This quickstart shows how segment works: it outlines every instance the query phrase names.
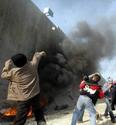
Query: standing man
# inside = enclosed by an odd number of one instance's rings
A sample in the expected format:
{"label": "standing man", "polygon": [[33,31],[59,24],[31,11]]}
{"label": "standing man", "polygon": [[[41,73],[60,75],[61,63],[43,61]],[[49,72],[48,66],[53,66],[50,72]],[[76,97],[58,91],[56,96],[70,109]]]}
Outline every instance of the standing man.
{"label": "standing man", "polygon": [[14,121],[13,125],[24,125],[26,121],[27,115],[31,106],[34,113],[35,119],[37,121],[37,125],[46,125],[46,121],[45,120],[43,111],[41,107],[40,106],[39,97],[40,89],[39,85],[39,81],[38,70],[37,72],[39,62],[42,56],[44,56],[47,54],[43,51],[41,52],[35,52],[31,61],[28,61],[26,56],[23,54],[17,54],[11,57],[11,59],[7,60],[5,63],[5,65],[2,71],[1,77],[9,81],[8,94],[8,100],[12,100],[17,101],[17,109],[16,107],[17,112],[16,117]]}
{"label": "standing man", "polygon": [[[110,100],[111,96],[111,88],[113,84],[113,81],[109,81],[105,83],[102,89],[103,89],[104,92],[105,90],[105,99],[106,107],[104,115],[105,116],[107,117],[108,116],[108,112],[109,113],[111,120],[112,123],[116,123],[115,117],[113,112],[111,108]],[[110,88],[108,87],[111,86]],[[107,89],[108,88],[110,89]]]}

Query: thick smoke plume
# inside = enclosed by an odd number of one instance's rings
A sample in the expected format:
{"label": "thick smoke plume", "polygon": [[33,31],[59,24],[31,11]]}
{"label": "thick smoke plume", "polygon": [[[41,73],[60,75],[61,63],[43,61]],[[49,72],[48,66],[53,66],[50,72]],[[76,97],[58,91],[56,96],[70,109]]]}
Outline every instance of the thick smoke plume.
{"label": "thick smoke plume", "polygon": [[47,95],[51,96],[51,93],[54,93],[54,98],[56,94],[57,95],[58,95],[60,90],[64,90],[67,86],[74,85],[78,85],[80,80],[81,80],[83,75],[88,74],[86,75],[93,73],[97,71],[100,72],[99,69],[99,64],[102,58],[110,58],[114,55],[115,43],[115,39],[114,32],[112,27],[109,23],[104,21],[104,24],[100,23],[95,26],[89,25],[87,22],[83,22],[79,23],[65,40],[61,42],[59,42],[63,52],[57,53],[54,56],[52,55],[50,60],[50,56],[46,61],[42,61],[46,64],[42,69],[42,64],[40,67],[39,71],[40,75],[41,83],[45,83],[41,86],[43,86],[43,92],[47,91]]}
{"label": "thick smoke plume", "polygon": [[[68,63],[72,69],[74,73],[76,73],[78,77],[80,73],[83,74],[89,74],[93,72],[98,71],[99,67],[99,63],[102,58],[110,58],[112,57],[114,53],[115,43],[115,39],[113,30],[109,23],[100,23],[93,27],[87,23],[86,22],[82,22],[78,24],[71,33],[69,37],[69,39],[65,39],[62,46],[65,54],[66,55],[68,59]],[[102,24],[104,25],[101,25]]]}
{"label": "thick smoke plume", "polygon": [[[0,58],[1,60],[0,71],[3,67],[4,61],[12,56],[12,55],[20,52],[26,54],[30,59],[35,51],[39,51],[44,50],[46,51],[47,55],[46,57],[42,59],[38,67],[38,70],[40,78],[41,95],[47,97],[48,103],[52,102],[57,95],[60,94],[62,90],[65,91],[70,85],[75,84],[79,84],[79,79],[80,81],[83,74],[89,74],[97,71],[99,67],[99,63],[102,58],[111,57],[113,56],[115,45],[115,40],[113,26],[115,26],[115,22],[111,21],[107,22],[103,21],[95,26],[94,27],[85,22],[82,22],[77,25],[67,38],[63,32],[57,27],[55,31],[51,30],[53,26],[56,27],[53,23],[49,21],[47,17],[39,10],[28,0],[11,0],[9,3],[9,0],[0,1],[0,39],[1,47],[0,51],[1,53]],[[6,99],[7,86],[8,86],[7,82],[1,80],[0,89],[0,94],[5,95],[2,97],[0,97],[0,100]]]}

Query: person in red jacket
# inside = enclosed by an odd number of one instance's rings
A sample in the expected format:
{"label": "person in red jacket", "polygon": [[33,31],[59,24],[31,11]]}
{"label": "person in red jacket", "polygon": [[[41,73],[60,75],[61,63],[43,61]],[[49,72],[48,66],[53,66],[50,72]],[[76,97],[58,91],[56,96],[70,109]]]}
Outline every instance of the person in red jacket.
{"label": "person in red jacket", "polygon": [[100,74],[96,73],[94,74],[92,74],[89,79],[90,80],[83,80],[80,85],[80,95],[77,102],[75,109],[73,113],[71,125],[77,125],[78,123],[78,121],[83,110],[83,108],[87,109],[89,113],[91,125],[96,125],[96,111],[94,107],[95,103],[96,105],[97,100],[103,98],[104,96],[104,91],[103,93],[101,86],[97,83],[99,82],[101,78]]}

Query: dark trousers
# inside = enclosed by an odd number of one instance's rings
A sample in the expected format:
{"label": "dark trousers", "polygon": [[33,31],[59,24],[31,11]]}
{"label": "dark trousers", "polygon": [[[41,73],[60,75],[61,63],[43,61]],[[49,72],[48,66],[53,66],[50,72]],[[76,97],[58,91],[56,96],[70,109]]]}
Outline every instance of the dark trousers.
{"label": "dark trousers", "polygon": [[111,99],[112,97],[111,102],[111,106],[114,111],[115,107],[114,107],[116,104],[116,85],[114,85],[111,92],[112,92],[111,95]]}
{"label": "dark trousers", "polygon": [[39,95],[39,94],[34,97],[26,101],[18,101],[17,104],[17,112],[16,117],[14,121],[14,124],[12,125],[24,125],[26,121],[28,112],[29,112],[30,108],[31,105],[32,109],[32,110],[34,114],[35,118],[35,119],[37,122],[41,121],[45,121],[43,110],[40,106],[40,104],[39,97],[40,99]]}

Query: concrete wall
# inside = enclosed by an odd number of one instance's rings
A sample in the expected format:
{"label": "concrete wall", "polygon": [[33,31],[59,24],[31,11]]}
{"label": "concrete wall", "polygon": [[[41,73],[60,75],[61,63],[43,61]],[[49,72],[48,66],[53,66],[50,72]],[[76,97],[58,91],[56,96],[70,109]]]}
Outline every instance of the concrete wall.
{"label": "concrete wall", "polygon": [[[9,58],[14,54],[20,52],[24,53],[28,56],[30,57],[36,50],[45,50],[49,52],[51,49],[57,52],[58,51],[60,50],[60,46],[59,44],[65,37],[64,33],[59,29],[56,29],[54,32],[51,27],[55,25],[54,24],[29,0],[0,0],[0,72],[3,67],[4,61]],[[1,100],[5,99],[7,91],[7,87],[8,83],[6,81],[2,80],[1,79],[0,86],[0,100]]]}

